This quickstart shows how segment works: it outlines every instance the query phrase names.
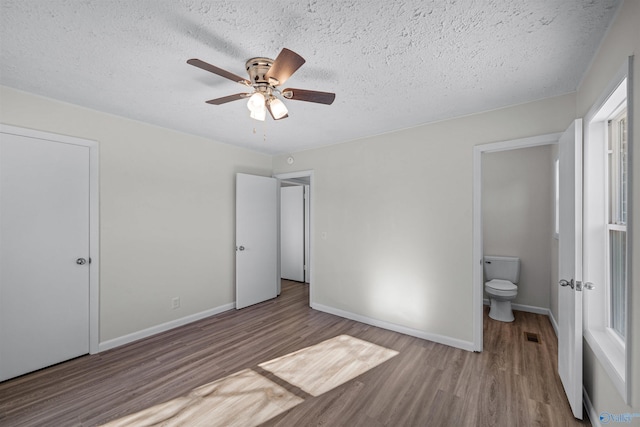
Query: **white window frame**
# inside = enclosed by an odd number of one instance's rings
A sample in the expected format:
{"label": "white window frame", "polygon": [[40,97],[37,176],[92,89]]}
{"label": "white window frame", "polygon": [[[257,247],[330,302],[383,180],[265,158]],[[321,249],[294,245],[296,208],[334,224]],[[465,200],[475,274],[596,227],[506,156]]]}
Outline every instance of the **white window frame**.
{"label": "white window frame", "polygon": [[[595,283],[596,289],[584,293],[584,310],[583,333],[586,340],[614,385],[627,404],[630,402],[631,383],[630,385],[630,346],[625,346],[625,342],[629,342],[633,326],[630,321],[629,299],[626,300],[626,336],[623,341],[610,327],[610,298],[608,286],[608,262],[604,262],[609,253],[609,218],[608,191],[605,184],[609,180],[605,178],[607,171],[608,119],[620,112],[620,106],[626,99],[627,105],[628,144],[632,143],[632,133],[631,119],[633,112],[632,99],[627,95],[630,84],[632,57],[626,61],[602,95],[588,113],[584,122],[584,161],[587,172],[584,177],[584,205],[585,209],[584,226],[584,276],[586,280]],[[631,227],[628,223],[627,232],[627,258],[631,261]],[[628,186],[628,222],[632,216],[631,209],[631,184]],[[627,261],[627,287],[631,282],[631,262]],[[628,164],[629,175],[632,168],[632,159],[629,151]]]}
{"label": "white window frame", "polygon": [[[605,229],[605,258],[607,261],[605,265],[605,285],[606,289],[605,296],[605,330],[618,348],[619,352],[625,352],[625,338],[620,336],[612,327],[612,295],[610,277],[611,279],[611,264],[609,260],[611,259],[611,231],[624,231],[626,235],[625,238],[629,239],[628,230],[626,224],[622,225],[613,221],[618,219],[620,215],[616,207],[609,209],[609,204],[612,196],[609,191],[611,187],[610,182],[611,171],[609,166],[608,155],[612,154],[608,148],[609,140],[605,145],[605,176],[608,184],[605,188],[605,196],[607,212],[607,219]],[[613,121],[617,121],[620,117],[623,110],[627,116],[627,104],[625,96],[625,101],[610,114],[609,120]],[[610,128],[606,134],[607,139],[619,137],[615,130]],[[616,195],[617,200],[621,195]]]}

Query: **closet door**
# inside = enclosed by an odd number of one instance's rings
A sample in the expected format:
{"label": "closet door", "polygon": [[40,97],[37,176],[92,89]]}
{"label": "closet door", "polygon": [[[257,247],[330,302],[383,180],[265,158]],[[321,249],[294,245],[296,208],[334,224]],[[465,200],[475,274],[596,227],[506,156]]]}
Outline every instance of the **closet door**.
{"label": "closet door", "polygon": [[84,146],[0,132],[0,381],[89,353],[89,191],[90,149]]}

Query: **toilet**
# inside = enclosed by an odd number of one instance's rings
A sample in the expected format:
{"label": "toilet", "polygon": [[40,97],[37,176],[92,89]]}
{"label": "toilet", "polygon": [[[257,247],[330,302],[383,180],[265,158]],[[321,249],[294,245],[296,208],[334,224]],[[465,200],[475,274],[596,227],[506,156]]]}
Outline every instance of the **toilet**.
{"label": "toilet", "polygon": [[511,306],[511,301],[517,296],[518,288],[515,284],[519,282],[520,264],[520,259],[516,257],[492,256],[484,256],[485,291],[490,300],[490,308],[489,317],[495,320],[506,322],[513,322],[514,318]]}

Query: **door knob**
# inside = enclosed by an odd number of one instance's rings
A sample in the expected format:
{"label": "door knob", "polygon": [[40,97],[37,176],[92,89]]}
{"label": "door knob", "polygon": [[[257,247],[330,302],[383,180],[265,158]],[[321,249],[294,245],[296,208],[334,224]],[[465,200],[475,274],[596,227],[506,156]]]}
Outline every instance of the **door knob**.
{"label": "door knob", "polygon": [[574,287],[574,281],[572,278],[570,281],[564,280],[566,279],[562,279],[559,281],[559,285],[563,287],[570,286],[572,290]]}
{"label": "door knob", "polygon": [[576,284],[576,288],[579,292],[580,291],[583,289],[587,290],[591,290],[595,289],[595,285],[591,282],[585,282],[583,283],[579,281],[577,281]]}
{"label": "door knob", "polygon": [[86,264],[86,259],[82,258],[78,258],[76,261],[76,262],[78,265],[82,265]]}
{"label": "door knob", "polygon": [[244,251],[245,249],[245,247],[243,246],[239,246],[238,249],[240,251]]}

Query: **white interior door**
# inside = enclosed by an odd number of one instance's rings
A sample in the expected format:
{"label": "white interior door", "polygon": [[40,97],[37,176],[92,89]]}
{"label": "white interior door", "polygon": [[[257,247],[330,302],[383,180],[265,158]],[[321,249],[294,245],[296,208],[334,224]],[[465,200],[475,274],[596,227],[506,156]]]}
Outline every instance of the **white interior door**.
{"label": "white interior door", "polygon": [[580,288],[582,281],[582,119],[577,119],[560,138],[559,157],[560,186],[559,191],[559,272],[560,282],[558,288],[559,313],[558,362],[558,371],[575,418],[582,419],[582,292]]}
{"label": "white interior door", "polygon": [[280,214],[281,224],[280,228],[281,232],[281,277],[285,279],[303,282],[305,278],[304,275],[305,251],[305,225],[304,186],[281,187],[281,207]]}
{"label": "white interior door", "polygon": [[279,281],[277,265],[278,236],[277,207],[278,184],[275,178],[264,177],[244,174],[237,174],[236,185],[236,309],[243,308],[273,298],[277,297],[277,285]]}
{"label": "white interior door", "polygon": [[50,141],[31,137],[0,133],[0,381],[89,353],[89,147]]}

